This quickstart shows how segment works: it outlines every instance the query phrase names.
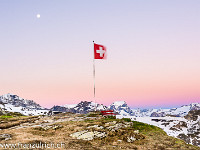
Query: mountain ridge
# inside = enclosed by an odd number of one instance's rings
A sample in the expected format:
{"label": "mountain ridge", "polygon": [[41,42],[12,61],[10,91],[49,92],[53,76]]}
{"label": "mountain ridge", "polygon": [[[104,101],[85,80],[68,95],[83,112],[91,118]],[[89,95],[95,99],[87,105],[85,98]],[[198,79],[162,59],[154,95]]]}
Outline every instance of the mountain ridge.
{"label": "mountain ridge", "polygon": [[[158,117],[171,116],[182,117],[187,115],[190,110],[200,110],[200,103],[192,103],[188,105],[182,105],[181,107],[168,109],[161,109],[163,108],[157,109],[131,109],[127,104],[125,101],[116,101],[111,104],[112,105],[106,106],[102,104],[95,103],[91,101],[81,101],[80,103],[76,104],[64,105],[62,106],[56,105],[49,109],[47,109],[41,106],[32,100],[30,100],[24,99],[16,95],[7,93],[9,94],[7,94],[0,96],[0,104],[1,108],[7,109],[9,111],[19,111],[23,113],[23,110],[28,111],[47,110],[64,112],[81,113],[85,114],[91,111],[95,111],[95,104],[96,106],[96,110],[100,111],[102,110],[106,110],[110,109],[124,116],[148,117]],[[26,115],[31,113],[24,113]]]}

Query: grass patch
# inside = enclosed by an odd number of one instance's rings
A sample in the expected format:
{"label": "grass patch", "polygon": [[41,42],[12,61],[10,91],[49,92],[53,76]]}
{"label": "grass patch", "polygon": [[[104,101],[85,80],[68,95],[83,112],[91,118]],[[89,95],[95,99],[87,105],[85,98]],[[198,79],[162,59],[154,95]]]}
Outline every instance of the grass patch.
{"label": "grass patch", "polygon": [[5,115],[10,116],[14,116],[12,117],[21,116],[25,116],[18,112],[10,112]]}
{"label": "grass patch", "polygon": [[122,118],[123,121],[127,122],[131,122],[131,119],[129,118]]}
{"label": "grass patch", "polygon": [[91,123],[96,122],[98,120],[86,119],[85,118],[84,122]]}
{"label": "grass patch", "polygon": [[106,116],[106,119],[116,119],[116,116]]}
{"label": "grass patch", "polygon": [[0,119],[5,120],[9,119],[10,118],[20,117],[23,116],[21,113],[15,112],[8,112],[10,113],[6,113],[2,115],[0,115]]}
{"label": "grass patch", "polygon": [[2,115],[4,116],[0,116],[0,120],[1,119],[13,118],[13,116]]}
{"label": "grass patch", "polygon": [[151,125],[148,124],[135,121],[133,121],[133,128],[136,130],[138,130],[143,133],[147,133],[146,134],[150,132],[161,132],[161,133],[166,135],[166,134],[161,128]]}

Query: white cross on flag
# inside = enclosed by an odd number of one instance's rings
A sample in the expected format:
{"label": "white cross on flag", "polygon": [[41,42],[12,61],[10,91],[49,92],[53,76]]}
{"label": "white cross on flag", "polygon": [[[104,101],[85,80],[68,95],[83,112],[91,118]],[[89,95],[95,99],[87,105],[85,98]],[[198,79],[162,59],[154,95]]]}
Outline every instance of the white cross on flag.
{"label": "white cross on flag", "polygon": [[94,59],[106,59],[106,47],[102,45],[96,44],[94,42]]}

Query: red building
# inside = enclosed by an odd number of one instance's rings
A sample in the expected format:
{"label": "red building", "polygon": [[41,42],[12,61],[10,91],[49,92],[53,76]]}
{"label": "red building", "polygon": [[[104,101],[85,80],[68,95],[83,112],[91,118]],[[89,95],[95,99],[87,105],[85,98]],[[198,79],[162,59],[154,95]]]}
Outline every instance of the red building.
{"label": "red building", "polygon": [[107,110],[105,111],[101,111],[101,113],[103,116],[106,115],[110,115],[111,116],[116,115],[116,112],[115,114],[113,110]]}

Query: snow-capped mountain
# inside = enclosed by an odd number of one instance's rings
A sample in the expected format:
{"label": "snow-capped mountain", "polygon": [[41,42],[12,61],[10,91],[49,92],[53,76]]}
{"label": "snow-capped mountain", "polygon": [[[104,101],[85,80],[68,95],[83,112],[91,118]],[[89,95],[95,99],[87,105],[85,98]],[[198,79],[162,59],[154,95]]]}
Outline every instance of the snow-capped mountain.
{"label": "snow-capped mountain", "polygon": [[29,100],[18,97],[20,96],[14,95],[9,93],[9,94],[4,95],[0,96],[0,108],[5,111],[12,112],[19,112],[24,115],[42,115],[47,113],[48,111],[48,110],[42,107],[38,104],[33,101],[34,100]]}
{"label": "snow-capped mountain", "polygon": [[73,108],[77,106],[77,104],[66,104],[62,107],[69,108],[67,109]]}
{"label": "snow-capped mountain", "polygon": [[130,108],[126,103],[125,101],[117,101],[113,103],[109,106],[109,109],[113,110],[113,111],[118,113],[124,116],[133,115],[134,115],[132,110]]}
{"label": "snow-capped mountain", "polygon": [[[98,104],[96,103],[97,110],[105,110],[110,109],[119,114],[125,116],[147,117],[162,117],[169,116],[178,117],[187,115],[190,110],[199,110],[200,108],[200,104],[198,103],[193,103],[189,105],[185,105],[178,108],[166,109],[130,109],[130,108],[126,103],[125,101],[115,101],[117,102],[113,102],[109,107],[107,107],[102,104]],[[78,113],[82,113],[84,114],[95,110],[95,103],[93,102],[82,101],[78,104],[67,104],[63,106],[55,106],[50,109],[54,111],[67,112]]]}
{"label": "snow-capped mountain", "polygon": [[107,107],[101,104],[98,104],[93,102],[81,101],[75,108],[74,106],[75,111],[79,113],[85,113],[83,114],[90,112],[91,111],[95,111],[95,106],[96,108],[96,110],[103,110],[107,109]]}
{"label": "snow-capped mountain", "polygon": [[185,105],[178,108],[166,109],[142,109],[144,110],[140,109],[132,109],[132,111],[134,115],[134,116],[139,117],[161,117],[170,116],[179,117],[187,115],[190,110],[200,110],[200,103],[193,103],[189,105]]}
{"label": "snow-capped mountain", "polygon": [[10,104],[16,107],[20,107],[19,106],[28,108],[37,109],[43,109],[43,107],[42,107],[38,104],[36,103],[32,100],[27,100],[19,97],[19,96],[8,93],[8,94],[0,96],[0,101],[4,103],[5,104]]}
{"label": "snow-capped mountain", "polygon": [[[178,108],[166,109],[132,109],[127,105],[125,101],[117,101],[113,103],[108,107],[107,107],[102,104],[97,104],[96,102],[96,110],[100,111],[101,110],[105,110],[109,109],[113,110],[119,114],[126,116],[147,117],[159,117],[172,116],[176,117],[183,116],[187,115],[190,110],[200,110],[200,104],[198,103],[193,103],[189,105],[185,105]],[[19,112],[25,115],[35,115],[46,114],[49,110],[42,107],[38,104],[33,101],[34,100],[29,100],[21,98],[19,96],[11,94],[8,94],[0,96],[0,106],[1,110],[9,111],[14,112]],[[55,106],[50,109],[53,111],[68,112],[77,113],[81,113],[85,114],[91,111],[95,111],[95,102],[82,101],[78,104],[67,104],[63,106]]]}
{"label": "snow-capped mountain", "polygon": [[[78,104],[67,105],[61,106],[55,106],[50,109],[53,111],[69,112],[76,113],[80,113],[85,114],[92,111],[95,111],[95,104],[94,102],[82,101]],[[104,110],[108,109],[107,107],[102,104],[97,104],[96,102],[96,110],[101,111],[99,110]]]}

